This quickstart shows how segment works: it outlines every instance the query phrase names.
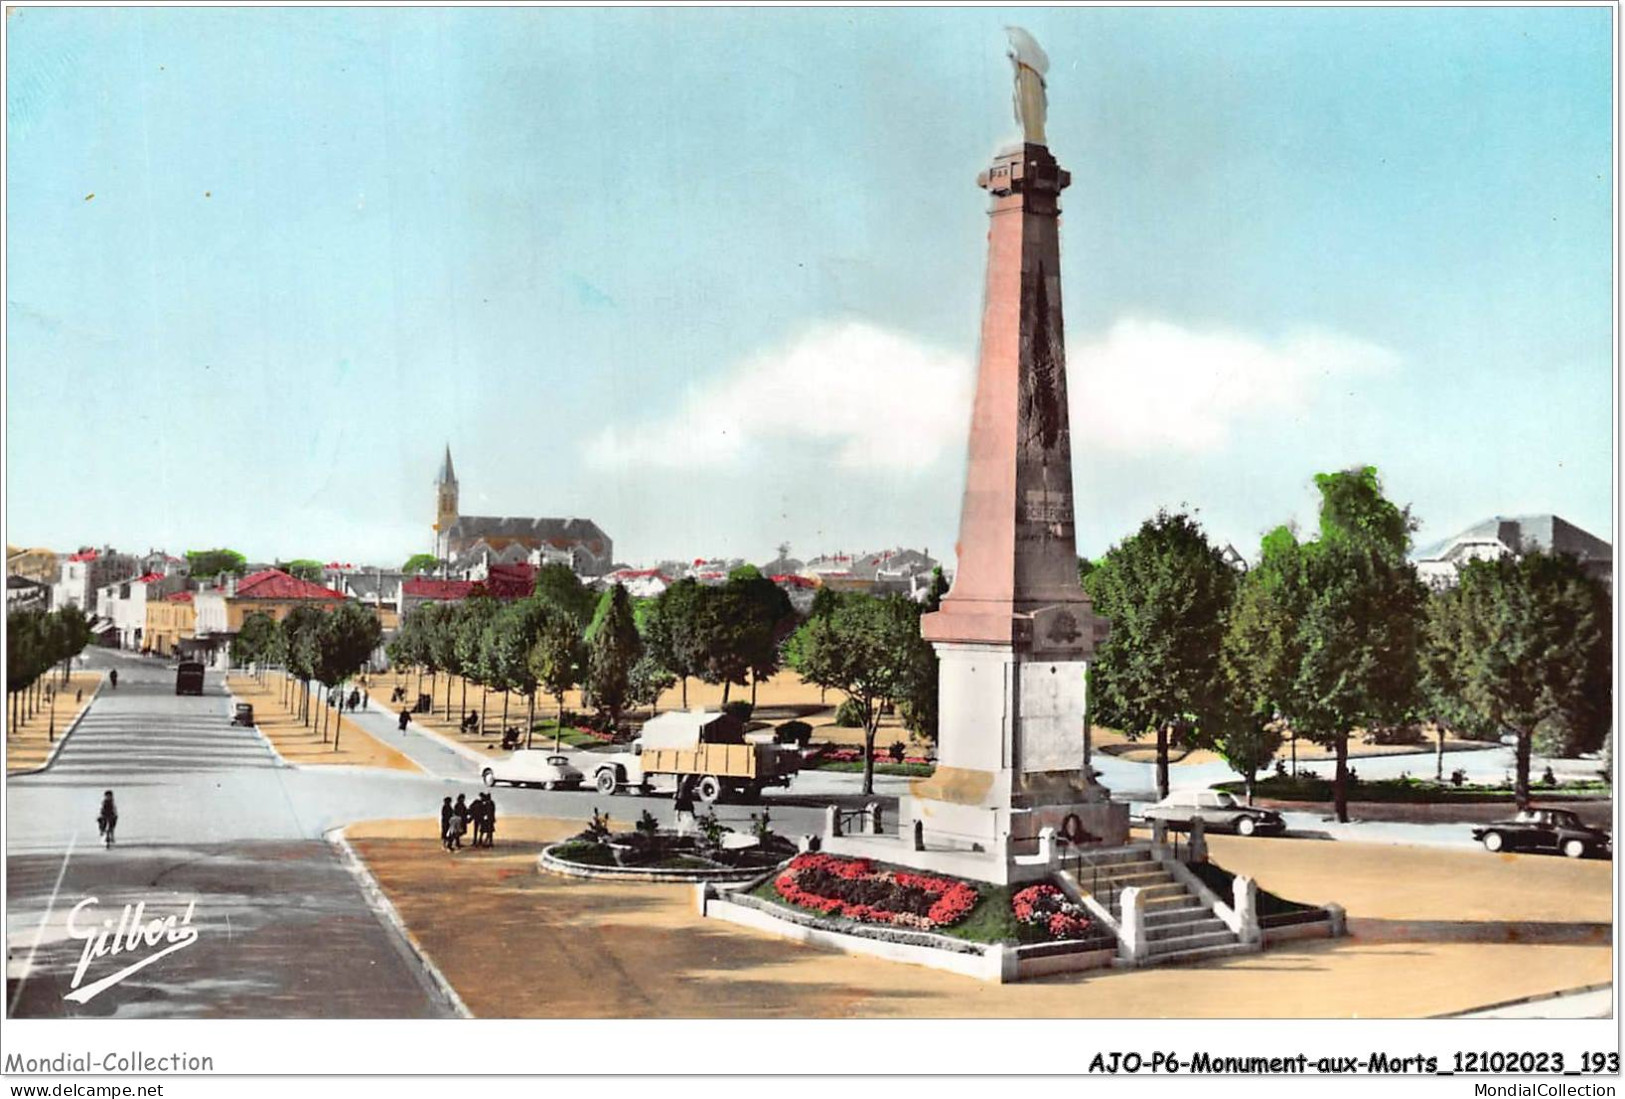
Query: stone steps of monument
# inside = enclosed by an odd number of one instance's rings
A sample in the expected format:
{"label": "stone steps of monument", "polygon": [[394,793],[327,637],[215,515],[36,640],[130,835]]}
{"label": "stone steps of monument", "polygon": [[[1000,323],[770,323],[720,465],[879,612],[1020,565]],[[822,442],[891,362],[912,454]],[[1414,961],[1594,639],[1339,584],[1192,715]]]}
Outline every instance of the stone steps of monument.
{"label": "stone steps of monument", "polygon": [[1235,941],[1232,936],[1232,941],[1208,946],[1151,954],[1150,963],[1159,966],[1200,963],[1229,956],[1256,952],[1257,947]]}
{"label": "stone steps of monument", "polygon": [[1167,937],[1158,939],[1147,939],[1147,950],[1150,957],[1159,958],[1172,954],[1181,954],[1214,946],[1233,945],[1237,940],[1233,933],[1221,925],[1218,930],[1199,931],[1184,935]]}
{"label": "stone steps of monument", "polygon": [[1149,849],[1145,847],[1121,847],[1104,849],[1088,849],[1081,855],[1085,871],[1095,867],[1101,868],[1129,863],[1147,863],[1152,861]]}
{"label": "stone steps of monument", "polygon": [[1227,937],[1233,937],[1232,932],[1218,917],[1210,916],[1190,919],[1153,926],[1148,924],[1145,932],[1146,938],[1154,952],[1159,944],[1169,942],[1180,943],[1189,938],[1217,934]]}
{"label": "stone steps of monument", "polygon": [[1183,904],[1191,897],[1184,885],[1170,879],[1164,882],[1139,887],[1141,896],[1146,905],[1158,904],[1166,906],[1175,902]]}
{"label": "stone steps of monument", "polygon": [[1119,887],[1160,884],[1172,880],[1171,876],[1166,870],[1154,864],[1135,865],[1131,868],[1124,869],[1102,870],[1097,873],[1086,873],[1082,879],[1092,883],[1097,880],[1103,884],[1109,884]]}
{"label": "stone steps of monument", "polygon": [[1210,911],[1203,903],[1187,897],[1182,904],[1164,906],[1145,914],[1145,923],[1148,929],[1152,929],[1210,917]]}

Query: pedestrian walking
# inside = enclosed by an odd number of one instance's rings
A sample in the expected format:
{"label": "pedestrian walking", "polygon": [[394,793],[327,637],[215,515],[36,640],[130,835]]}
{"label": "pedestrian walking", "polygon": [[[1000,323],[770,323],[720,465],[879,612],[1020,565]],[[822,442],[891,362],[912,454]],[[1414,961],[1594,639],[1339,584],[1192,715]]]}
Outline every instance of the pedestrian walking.
{"label": "pedestrian walking", "polygon": [[443,846],[448,852],[452,850],[453,834],[454,809],[451,797],[447,796],[444,800],[440,811],[440,833]]}
{"label": "pedestrian walking", "polygon": [[404,734],[410,721],[410,715],[408,710],[403,706],[398,717],[398,728],[400,732]]}
{"label": "pedestrian walking", "polygon": [[110,848],[115,843],[115,833],[118,817],[113,791],[107,790],[104,795],[97,820],[98,830],[104,840],[105,846]]}
{"label": "pedestrian walking", "polygon": [[361,695],[358,689],[352,688],[348,698],[348,708],[353,713],[357,710],[358,706],[361,701]]}
{"label": "pedestrian walking", "polygon": [[109,681],[112,689],[116,690],[118,685],[118,673],[116,668],[109,671]]}
{"label": "pedestrian walking", "polygon": [[494,847],[494,836],[497,812],[494,798],[488,791],[482,794],[485,801],[485,819],[486,847]]}

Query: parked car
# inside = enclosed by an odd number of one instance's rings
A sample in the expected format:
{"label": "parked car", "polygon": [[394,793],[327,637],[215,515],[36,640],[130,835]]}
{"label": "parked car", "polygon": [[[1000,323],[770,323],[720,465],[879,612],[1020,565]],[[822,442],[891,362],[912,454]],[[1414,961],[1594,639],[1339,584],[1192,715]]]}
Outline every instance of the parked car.
{"label": "parked car", "polygon": [[566,756],[541,749],[523,750],[515,751],[506,759],[493,762],[482,771],[483,782],[489,787],[501,782],[516,786],[541,786],[548,789],[578,789],[584,781],[584,773],[571,764]]}
{"label": "parked car", "polygon": [[1512,818],[1472,828],[1473,837],[1491,852],[1519,850],[1560,852],[1569,858],[1580,858],[1592,853],[1611,858],[1611,834],[1584,824],[1574,812],[1560,809],[1530,808],[1519,812]]}
{"label": "parked car", "polygon": [[1161,801],[1146,807],[1142,814],[1147,821],[1161,820],[1173,825],[1188,827],[1197,816],[1203,820],[1205,829],[1230,831],[1245,836],[1257,834],[1279,834],[1285,832],[1285,821],[1277,811],[1246,806],[1229,793],[1221,790],[1204,789],[1175,791]]}

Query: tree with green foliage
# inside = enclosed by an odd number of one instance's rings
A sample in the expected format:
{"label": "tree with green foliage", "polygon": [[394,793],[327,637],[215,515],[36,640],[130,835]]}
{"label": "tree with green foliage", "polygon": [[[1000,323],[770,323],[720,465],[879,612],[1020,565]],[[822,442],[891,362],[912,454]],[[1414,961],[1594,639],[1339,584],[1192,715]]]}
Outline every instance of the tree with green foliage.
{"label": "tree with green foliage", "polygon": [[486,728],[488,694],[496,685],[496,670],[491,663],[491,653],[487,646],[487,632],[499,609],[497,602],[487,597],[473,597],[456,606],[452,629],[455,633],[454,652],[459,673],[466,685],[462,701],[462,709],[467,712],[466,683],[472,681],[481,687],[480,716],[480,729]]}
{"label": "tree with green foliage", "polygon": [[246,570],[247,562],[243,555],[233,550],[222,548],[206,550],[186,550],[185,557],[189,566],[189,575],[194,580],[203,580],[219,576],[223,573],[241,574]]}
{"label": "tree with green foliage", "polygon": [[1460,572],[1458,586],[1431,599],[1426,624],[1426,675],[1429,696],[1449,714],[1464,713],[1497,729],[1509,729],[1516,735],[1514,794],[1519,807],[1528,805],[1530,759],[1535,740],[1543,729],[1558,729],[1572,736],[1574,750],[1595,750],[1609,733],[1611,710],[1611,599],[1605,586],[1588,576],[1573,557],[1538,552],[1470,562]]}
{"label": "tree with green foliage", "polygon": [[630,674],[627,700],[630,706],[648,708],[653,712],[657,711],[660,698],[676,683],[676,677],[659,662],[646,648],[645,653],[633,667]]}
{"label": "tree with green foliage", "polygon": [[808,619],[791,638],[787,648],[789,664],[809,683],[841,691],[861,712],[865,743],[863,793],[872,795],[874,742],[884,704],[897,701],[927,666],[931,655],[930,645],[919,635],[919,606],[900,596],[877,598],[861,593],[839,593],[830,604],[827,613]]}
{"label": "tree with green foliage", "polygon": [[310,699],[310,682],[317,677],[322,657],[321,638],[328,613],[313,604],[303,604],[293,608],[281,622],[286,670],[302,685],[303,693],[300,706],[300,716],[303,724],[309,725],[311,720]]}
{"label": "tree with green foliage", "polygon": [[1118,728],[1132,740],[1152,732],[1156,738],[1156,783],[1159,797],[1166,797],[1169,789],[1168,759],[1171,736],[1181,727],[1209,731],[1223,704],[1224,684],[1220,671],[1220,648],[1237,582],[1236,573],[1190,515],[1161,511],[1134,534],[1109,550],[1085,579],[1096,611],[1111,621],[1110,637],[1097,651],[1089,669],[1092,721]]}
{"label": "tree with green foliage", "polygon": [[427,553],[417,553],[408,558],[401,568],[404,573],[409,575],[438,572],[444,562],[433,554]]}
{"label": "tree with green foliage", "polygon": [[1347,821],[1349,736],[1356,728],[1398,723],[1414,716],[1419,699],[1419,647],[1426,594],[1406,556],[1413,526],[1410,515],[1384,498],[1375,468],[1364,467],[1314,478],[1323,498],[1318,539],[1302,543],[1285,527],[1266,536],[1261,564],[1250,572],[1234,616],[1241,621],[1229,639],[1243,680],[1252,685],[1251,702],[1255,720],[1268,710],[1284,719],[1292,730],[1336,751],[1334,802],[1338,820]]}
{"label": "tree with green foliage", "polygon": [[608,717],[611,727],[618,727],[629,696],[631,671],[643,654],[643,643],[638,634],[628,594],[623,586],[617,583],[603,594],[585,636],[588,654],[586,683],[594,706]]}
{"label": "tree with green foliage", "polygon": [[313,559],[295,559],[280,565],[281,569],[289,575],[306,581],[318,583],[322,581],[325,570],[323,563]]}
{"label": "tree with green foliage", "polygon": [[527,746],[534,727],[534,699],[539,680],[530,663],[530,656],[547,619],[561,613],[549,604],[533,597],[499,606],[486,629],[484,648],[489,669],[502,690],[504,701],[502,722],[505,730],[508,722],[508,692],[517,690],[527,696]]}
{"label": "tree with green foliage", "polygon": [[650,652],[657,662],[675,676],[682,686],[681,705],[684,710],[688,710],[687,687],[688,679],[699,675],[704,664],[699,626],[704,589],[693,578],[684,578],[675,582],[658,597],[651,611],[647,612],[644,636]]}
{"label": "tree with green foliage", "polygon": [[279,632],[274,618],[262,611],[254,611],[245,616],[239,631],[230,644],[230,656],[233,664],[239,666],[253,666],[256,679],[260,674],[262,665],[270,663],[277,646]]}
{"label": "tree with green foliage", "polygon": [[569,566],[559,563],[549,563],[539,567],[535,578],[534,597],[563,611],[576,621],[579,627],[584,629],[591,619],[597,605],[597,599],[592,591],[584,585]]}
{"label": "tree with green foliage", "polygon": [[555,747],[560,747],[565,718],[565,695],[582,683],[587,662],[587,652],[582,629],[573,616],[553,604],[544,602],[542,606],[543,612],[527,656],[529,673],[542,690],[556,702],[556,724]]}
{"label": "tree with green foliage", "polygon": [[[381,640],[381,627],[375,613],[357,603],[347,600],[325,614],[317,639],[317,658],[315,662],[315,675],[329,698],[335,689],[366,667]],[[339,751],[341,724],[333,714],[333,749]],[[324,706],[324,713],[332,707]]]}

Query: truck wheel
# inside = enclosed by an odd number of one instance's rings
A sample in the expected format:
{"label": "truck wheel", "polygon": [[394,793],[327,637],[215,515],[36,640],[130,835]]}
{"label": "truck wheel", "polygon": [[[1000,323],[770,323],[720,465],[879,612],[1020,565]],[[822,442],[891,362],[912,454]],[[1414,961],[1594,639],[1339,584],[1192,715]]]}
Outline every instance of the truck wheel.
{"label": "truck wheel", "polygon": [[702,778],[698,784],[697,795],[703,801],[710,804],[715,804],[721,800],[724,792],[722,784],[718,778],[709,775]]}
{"label": "truck wheel", "polygon": [[597,772],[595,779],[595,787],[598,792],[605,795],[615,794],[618,784],[616,777],[612,769],[606,768]]}

